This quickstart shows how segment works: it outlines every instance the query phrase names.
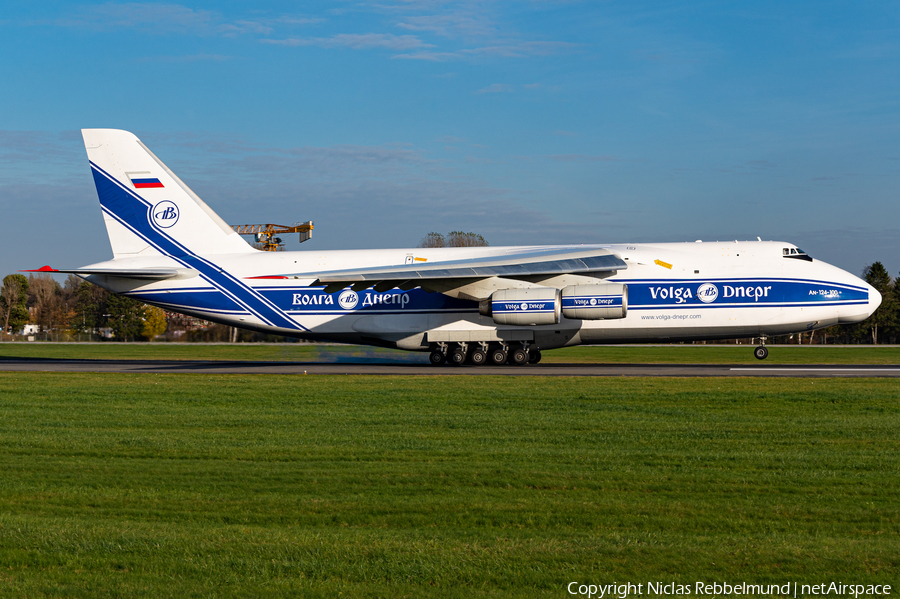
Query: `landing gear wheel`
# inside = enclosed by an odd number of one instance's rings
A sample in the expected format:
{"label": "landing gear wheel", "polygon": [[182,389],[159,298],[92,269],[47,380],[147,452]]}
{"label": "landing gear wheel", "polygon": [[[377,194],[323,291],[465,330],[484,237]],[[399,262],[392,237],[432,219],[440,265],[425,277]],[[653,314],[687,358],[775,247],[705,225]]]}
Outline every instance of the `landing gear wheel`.
{"label": "landing gear wheel", "polygon": [[438,350],[436,350],[430,353],[429,360],[432,365],[442,365],[446,361],[446,357],[444,353]]}
{"label": "landing gear wheel", "polygon": [[477,349],[472,351],[469,357],[470,362],[474,365],[479,366],[485,364],[487,361],[488,357],[485,351],[481,349]]}
{"label": "landing gear wheel", "polygon": [[504,364],[507,360],[507,352],[501,348],[491,350],[490,355],[491,361],[496,365],[500,365]]}
{"label": "landing gear wheel", "polygon": [[768,349],[764,346],[757,346],[754,351],[754,355],[757,359],[762,360],[766,359],[768,355]]}
{"label": "landing gear wheel", "polygon": [[540,362],[542,357],[540,350],[534,350],[529,353],[529,360],[528,360],[530,364],[536,364]]}
{"label": "landing gear wheel", "polygon": [[527,363],[529,358],[528,353],[525,349],[519,348],[512,351],[510,355],[511,362],[516,365],[523,365]]}
{"label": "landing gear wheel", "polygon": [[460,349],[456,349],[450,353],[449,358],[449,363],[453,365],[461,365],[465,362],[466,358],[466,353]]}

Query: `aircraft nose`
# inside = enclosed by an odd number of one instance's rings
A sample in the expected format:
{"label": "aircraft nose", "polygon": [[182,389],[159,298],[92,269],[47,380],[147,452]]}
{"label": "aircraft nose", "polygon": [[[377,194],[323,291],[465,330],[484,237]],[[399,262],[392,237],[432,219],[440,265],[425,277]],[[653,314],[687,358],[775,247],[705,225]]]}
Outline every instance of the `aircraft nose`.
{"label": "aircraft nose", "polygon": [[[845,278],[842,280],[848,285],[856,286],[860,290],[865,289],[867,293],[867,301],[864,303],[855,303],[852,305],[841,307],[839,314],[839,324],[850,324],[862,322],[871,316],[881,304],[883,299],[881,293],[874,287],[858,277],[845,272]],[[858,295],[856,297],[860,299]]]}
{"label": "aircraft nose", "polygon": [[869,297],[868,305],[869,307],[869,316],[875,312],[882,302],[882,296],[879,291],[872,286],[867,283],[866,286],[868,287]]}

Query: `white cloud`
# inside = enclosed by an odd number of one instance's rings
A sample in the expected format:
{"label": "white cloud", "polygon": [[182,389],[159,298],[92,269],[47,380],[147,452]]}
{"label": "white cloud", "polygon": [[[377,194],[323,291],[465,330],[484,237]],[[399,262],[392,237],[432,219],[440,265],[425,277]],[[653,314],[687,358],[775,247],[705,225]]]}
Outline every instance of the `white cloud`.
{"label": "white cloud", "polygon": [[43,131],[18,131],[0,130],[0,183],[7,183],[27,181],[34,182],[69,178],[80,170],[74,164],[82,165],[78,161],[83,155],[80,132],[74,131],[55,133]]}
{"label": "white cloud", "polygon": [[147,57],[140,60],[140,62],[184,63],[208,61],[219,62],[231,60],[231,56],[212,54],[194,54],[196,55],[173,56],[163,56]]}
{"label": "white cloud", "polygon": [[468,139],[449,135],[444,136],[440,137],[435,140],[441,143],[452,144],[457,144],[466,142]]}
{"label": "white cloud", "polygon": [[501,44],[477,48],[460,50],[465,54],[516,58],[520,58],[532,56],[546,56],[563,52],[573,51],[581,47],[581,44],[565,42],[541,41],[535,41],[531,42],[523,42],[507,44]]}
{"label": "white cloud", "polygon": [[324,18],[312,17],[283,16],[272,20],[272,22],[290,25],[300,25],[319,24],[327,21]]}
{"label": "white cloud", "polygon": [[390,4],[372,3],[362,3],[362,9],[391,14],[404,14],[395,22],[398,28],[453,40],[464,40],[464,44],[443,42],[433,42],[441,48],[432,52],[416,52],[397,55],[392,58],[440,62],[480,57],[511,58],[522,58],[549,55],[573,51],[584,45],[559,41],[523,41],[524,35],[510,26],[511,21],[505,13],[506,9],[499,3],[464,0],[453,2],[422,0],[406,0]]}
{"label": "white cloud", "polygon": [[478,90],[472,93],[479,94],[508,93],[513,93],[514,89],[511,85],[502,83],[495,83],[485,88]]}
{"label": "white cloud", "polygon": [[438,62],[443,62],[458,59],[463,57],[461,54],[453,52],[417,52],[415,53],[399,54],[391,57],[397,59],[422,60]]}
{"label": "white cloud", "polygon": [[596,155],[574,154],[560,154],[547,156],[552,160],[558,162],[570,162],[574,163],[587,162],[615,162],[624,160],[621,157],[612,155]]}
{"label": "white cloud", "polygon": [[[326,22],[325,18],[302,15],[267,16],[254,13],[252,18],[232,18],[213,10],[197,9],[176,3],[124,2],[107,2],[99,5],[83,7],[71,17],[54,21],[59,26],[105,31],[113,29],[136,29],[155,34],[172,34],[227,37],[250,36],[259,38],[262,43],[289,47],[314,46],[325,48],[381,49],[399,52],[391,58],[437,62],[482,58],[520,58],[549,55],[575,50],[579,45],[566,42],[544,41],[519,41],[517,32],[506,31],[501,34],[493,16],[495,9],[476,2],[452,5],[448,8],[441,2],[408,2],[393,6],[362,4],[354,10],[365,12],[426,12],[431,14],[407,14],[394,23],[401,30],[421,32],[433,38],[427,41],[416,35],[387,33],[341,33],[329,36],[294,36],[292,29]],[[482,44],[474,47],[463,47],[447,40],[459,38],[471,41],[464,45]],[[447,38],[438,45],[434,38]]]}
{"label": "white cloud", "polygon": [[496,35],[497,31],[495,26],[488,21],[484,16],[473,13],[456,12],[448,14],[438,15],[410,16],[396,26],[409,30],[430,32],[445,37],[454,37],[461,36],[465,37],[488,36]]}
{"label": "white cloud", "polygon": [[222,24],[218,28],[219,32],[224,35],[231,36],[246,33],[253,33],[265,35],[269,35],[274,31],[273,27],[264,24],[257,21],[250,21],[240,20],[233,23]]}
{"label": "white cloud", "polygon": [[268,18],[226,20],[219,12],[195,9],[180,4],[132,3],[107,2],[99,5],[84,7],[72,17],[55,20],[55,24],[59,26],[99,30],[120,29],[142,29],[153,33],[166,34],[174,33],[200,35],[217,35],[231,37],[247,34],[264,35],[271,35],[277,27],[287,27],[320,23],[325,19],[319,18],[291,15]]}
{"label": "white cloud", "polygon": [[382,48],[394,50],[405,50],[434,47],[411,35],[403,35],[399,36],[391,34],[374,33],[366,34],[338,34],[328,38],[292,38],[277,40],[263,39],[262,43],[287,46],[316,46],[328,48],[341,47],[356,49]]}
{"label": "white cloud", "polygon": [[152,26],[154,30],[163,33],[175,31],[189,31],[197,33],[210,33],[221,20],[219,14],[205,10],[198,10],[175,4],[133,3],[117,3],[109,2],[101,5],[84,7],[80,13],[74,17],[57,21],[58,25],[99,29],[128,28],[143,28]]}
{"label": "white cloud", "polygon": [[[413,246],[430,230],[473,230],[483,234],[494,244],[514,243],[519,237],[540,231],[548,243],[558,241],[597,241],[596,222],[560,222],[543,209],[526,207],[520,191],[489,184],[458,169],[455,162],[433,159],[417,147],[407,144],[270,147],[252,145],[240,140],[193,134],[186,134],[173,140],[170,135],[145,140],[162,159],[174,164],[173,154],[178,155],[178,174],[228,222],[291,222],[310,219],[316,222],[315,248]],[[470,157],[460,157],[461,163],[470,162]],[[253,197],[257,200],[248,204],[246,197]]]}

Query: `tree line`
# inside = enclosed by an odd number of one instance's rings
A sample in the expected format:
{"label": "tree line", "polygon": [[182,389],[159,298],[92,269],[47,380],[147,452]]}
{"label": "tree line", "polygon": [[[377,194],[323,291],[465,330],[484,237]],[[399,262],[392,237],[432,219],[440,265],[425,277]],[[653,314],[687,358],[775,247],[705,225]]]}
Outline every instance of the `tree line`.
{"label": "tree line", "polygon": [[446,235],[436,232],[429,232],[420,242],[418,247],[423,248],[466,247],[483,247],[489,245],[482,235],[473,232],[453,231]]}
{"label": "tree line", "polygon": [[[36,325],[42,338],[48,340],[87,340],[108,337],[121,341],[151,340],[169,331],[171,337],[179,339],[178,331],[184,332],[183,339],[189,341],[280,341],[281,336],[241,331],[173,313],[107,291],[71,274],[62,285],[48,274],[11,274],[4,277],[0,295],[0,332],[10,335],[20,332],[26,324]],[[876,262],[863,269],[862,278],[882,294],[882,304],[870,318],[860,324],[838,325],[800,335],[772,338],[772,343],[790,343],[798,340],[803,343],[864,344],[897,343],[900,338],[900,276],[892,278],[881,262]],[[448,247],[450,242],[455,244],[488,245],[481,236],[471,233],[452,232],[445,237],[431,232],[422,242],[432,242],[428,247]]]}
{"label": "tree line", "polygon": [[71,338],[99,336],[105,330],[118,340],[132,341],[139,340],[150,340],[166,332],[167,324],[166,313],[159,308],[147,305],[129,298],[111,293],[71,274],[62,285],[47,274],[30,275],[10,274],[3,278],[3,285],[0,289],[0,321],[3,325],[2,331],[11,334],[21,331],[26,324],[36,325],[37,334],[49,340],[62,340]]}
{"label": "tree line", "polygon": [[881,262],[875,262],[864,269],[862,278],[882,294],[882,303],[873,315],[862,323],[855,325],[854,334],[858,337],[865,335],[870,335],[872,344],[885,343],[895,344],[900,336],[900,276],[892,279],[887,270]]}
{"label": "tree line", "polygon": [[38,331],[31,335],[37,340],[58,341],[88,341],[99,340],[132,341],[151,341],[164,335],[166,340],[213,342],[232,341],[265,341],[274,342],[287,340],[281,336],[241,330],[161,309],[129,298],[111,293],[72,274],[61,284],[47,274],[12,274],[4,277],[0,293],[0,339],[11,339],[27,325],[33,325]]}

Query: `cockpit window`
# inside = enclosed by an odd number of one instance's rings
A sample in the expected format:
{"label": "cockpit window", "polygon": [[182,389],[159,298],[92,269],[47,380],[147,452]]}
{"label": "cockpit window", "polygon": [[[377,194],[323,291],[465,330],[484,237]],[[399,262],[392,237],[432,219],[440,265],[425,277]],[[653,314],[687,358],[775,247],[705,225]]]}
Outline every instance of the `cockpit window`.
{"label": "cockpit window", "polygon": [[783,248],[783,257],[797,259],[808,261],[812,262],[812,259],[806,252],[799,248]]}

